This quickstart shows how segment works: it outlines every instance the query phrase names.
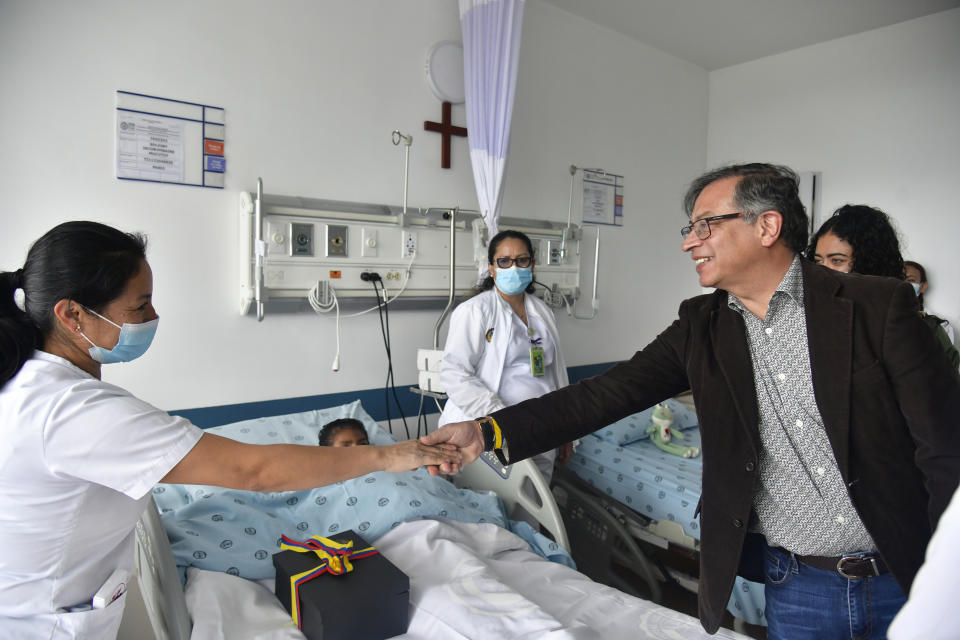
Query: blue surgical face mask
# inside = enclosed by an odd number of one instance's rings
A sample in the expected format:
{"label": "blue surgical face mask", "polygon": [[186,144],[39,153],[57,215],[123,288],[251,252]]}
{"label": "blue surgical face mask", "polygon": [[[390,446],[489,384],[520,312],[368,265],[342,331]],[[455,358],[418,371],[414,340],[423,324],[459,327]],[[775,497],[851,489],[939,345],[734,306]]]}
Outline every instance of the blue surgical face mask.
{"label": "blue surgical face mask", "polygon": [[528,267],[522,268],[514,265],[506,269],[497,268],[495,281],[499,290],[508,295],[514,295],[523,292],[532,281],[532,269]]}
{"label": "blue surgical face mask", "polygon": [[152,342],[158,327],[159,318],[146,322],[137,324],[125,323],[121,326],[94,311],[84,307],[85,310],[100,318],[121,330],[117,344],[110,350],[97,345],[81,332],[79,333],[92,345],[89,349],[89,353],[92,359],[102,364],[106,364],[132,361],[145,353]]}
{"label": "blue surgical face mask", "polygon": [[910,282],[910,283],[914,290],[916,295],[919,297],[921,284],[920,283]]}

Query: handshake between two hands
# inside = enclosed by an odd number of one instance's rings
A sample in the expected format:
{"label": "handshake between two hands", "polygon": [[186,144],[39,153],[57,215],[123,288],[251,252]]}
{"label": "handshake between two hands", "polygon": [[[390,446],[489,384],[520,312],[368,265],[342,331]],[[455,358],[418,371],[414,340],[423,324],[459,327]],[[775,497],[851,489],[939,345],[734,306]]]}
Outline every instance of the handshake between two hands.
{"label": "handshake between two hands", "polygon": [[429,473],[434,476],[441,474],[456,474],[464,467],[474,461],[483,451],[483,440],[479,426],[476,420],[447,424],[418,440],[424,451],[425,456],[434,459],[425,465]]}

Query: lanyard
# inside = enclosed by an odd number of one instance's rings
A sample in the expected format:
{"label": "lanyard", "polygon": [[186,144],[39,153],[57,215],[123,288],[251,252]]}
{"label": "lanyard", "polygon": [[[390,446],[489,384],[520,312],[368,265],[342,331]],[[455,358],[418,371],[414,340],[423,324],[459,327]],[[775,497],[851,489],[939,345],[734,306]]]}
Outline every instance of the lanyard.
{"label": "lanyard", "polygon": [[542,337],[534,338],[534,331],[531,325],[527,330],[530,343],[529,357],[530,361],[531,375],[534,377],[541,377],[545,375],[544,350],[542,346]]}

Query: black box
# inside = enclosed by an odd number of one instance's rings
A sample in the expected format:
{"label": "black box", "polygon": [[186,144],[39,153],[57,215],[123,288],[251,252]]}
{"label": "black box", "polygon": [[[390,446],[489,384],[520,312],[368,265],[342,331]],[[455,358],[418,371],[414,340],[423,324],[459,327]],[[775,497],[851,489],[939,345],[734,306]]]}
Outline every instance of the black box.
{"label": "black box", "polygon": [[[300,587],[300,606],[301,630],[309,640],[380,640],[405,633],[408,627],[409,577],[381,555],[375,555],[351,561],[355,570],[341,575],[321,574]],[[291,551],[283,551],[272,556],[276,571],[275,594],[288,612],[291,612],[290,577],[318,566],[322,561],[316,554]],[[354,551],[372,546],[351,530],[328,537],[338,542],[354,541]]]}

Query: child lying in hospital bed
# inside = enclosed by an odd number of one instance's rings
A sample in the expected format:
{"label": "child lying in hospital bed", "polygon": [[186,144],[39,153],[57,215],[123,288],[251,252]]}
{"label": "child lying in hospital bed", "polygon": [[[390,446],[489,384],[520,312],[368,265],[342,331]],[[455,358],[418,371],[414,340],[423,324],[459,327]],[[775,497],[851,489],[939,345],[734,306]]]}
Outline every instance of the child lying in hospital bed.
{"label": "child lying in hospital bed", "polygon": [[[572,564],[565,550],[524,523],[510,523],[500,499],[493,494],[464,491],[421,470],[397,476],[377,473],[316,490],[261,495],[212,487],[165,485],[153,492],[178,565],[187,577],[186,602],[193,621],[194,637],[213,638],[271,637],[302,638],[272,594],[274,572],[271,560],[281,533],[299,539],[353,529],[375,544],[388,559],[410,576],[411,619],[407,638],[509,637],[530,634],[540,637],[668,637],[668,633],[700,638],[702,631],[697,620],[597,584],[564,564]],[[251,442],[316,441],[318,427],[333,417],[357,417],[367,428],[373,445],[388,437],[356,403],[329,411],[290,415],[215,428],[221,434]]]}
{"label": "child lying in hospital bed", "polygon": [[[567,552],[525,524],[509,522],[498,496],[478,494],[461,489],[422,470],[392,474],[379,472],[327,486],[303,491],[261,493],[198,485],[157,485],[153,493],[178,566],[222,571],[248,579],[261,579],[274,576],[272,554],[278,552],[281,534],[301,540],[314,535],[327,536],[350,529],[369,540],[380,537],[402,522],[425,517],[441,517],[469,523],[490,523],[511,530],[528,540],[541,554],[572,565]],[[252,443],[287,442],[317,442],[317,431],[328,422],[330,409],[236,423],[210,430],[220,435]],[[340,408],[345,415],[337,418],[355,418],[366,424],[371,444],[391,443],[392,438],[368,417],[357,402]]]}

